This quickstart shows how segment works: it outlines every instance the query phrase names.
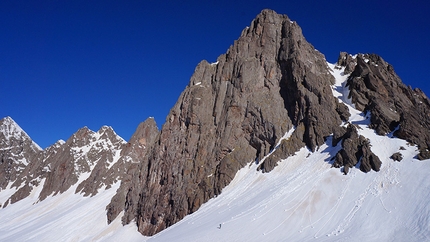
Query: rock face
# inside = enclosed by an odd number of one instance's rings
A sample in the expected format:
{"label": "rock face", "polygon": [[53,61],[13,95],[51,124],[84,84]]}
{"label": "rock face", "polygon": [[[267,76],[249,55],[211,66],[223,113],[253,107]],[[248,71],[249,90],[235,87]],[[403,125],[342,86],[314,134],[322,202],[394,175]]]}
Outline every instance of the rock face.
{"label": "rock face", "polygon": [[[305,40],[299,26],[284,15],[279,15],[270,10],[263,10],[225,54],[220,56],[215,64],[203,61],[197,66],[189,84],[169,114],[158,138],[153,145],[147,156],[138,166],[133,176],[135,181],[129,184],[122,184],[120,190],[129,191],[126,197],[124,223],[136,220],[140,232],[146,235],[152,235],[179,221],[186,215],[195,211],[207,200],[219,194],[224,187],[232,180],[238,170],[250,162],[257,162],[274,149],[277,141],[291,128],[296,127],[291,139],[281,144],[280,153],[261,164],[261,169],[267,172],[275,167],[280,158],[284,158],[306,145],[310,150],[314,150],[325,142],[325,138],[349,115],[332,95],[331,85],[335,82],[329,71],[324,56]],[[115,204],[108,208],[114,210]]]}
{"label": "rock face", "polygon": [[424,93],[419,89],[412,90],[411,88],[404,85],[400,79],[395,73],[393,67],[384,61],[380,56],[373,54],[359,54],[355,59],[346,53],[341,53],[338,63],[348,68],[348,70],[352,71],[347,83],[350,91],[350,97],[356,108],[365,112],[370,112],[371,122],[370,127],[374,129],[380,135],[384,135],[394,131],[394,136],[404,139],[414,144],[417,144],[420,150],[419,159],[430,159],[430,101]]}
{"label": "rock face", "polygon": [[[40,180],[37,173],[32,176],[31,169],[38,169],[30,165],[40,163],[42,150],[36,143],[34,143],[31,139],[19,126],[11,117],[6,117],[0,120],[0,190],[5,189],[8,185],[13,186],[13,182],[18,181],[25,181],[28,185],[20,189],[16,196],[12,197],[11,201],[14,202],[20,197],[24,197],[28,196],[31,190],[30,186],[37,185]],[[6,206],[10,201],[6,201],[4,204],[0,204],[0,206]],[[20,186],[15,184],[16,188]]]}
{"label": "rock face", "polygon": [[38,154],[43,150],[37,145],[31,139],[15,122],[11,117],[7,117],[0,120],[0,189],[5,189],[9,182],[14,181],[25,173],[25,169],[29,163],[35,162],[39,159]]}
{"label": "rock face", "polygon": [[[216,63],[200,62],[196,68],[189,83],[170,112],[158,136],[144,155],[140,156],[140,162],[129,171],[132,182],[123,182],[119,190],[121,194],[114,198],[108,208],[108,220],[112,221],[124,208],[123,224],[135,220],[139,231],[145,235],[152,235],[168,227],[199,208],[207,200],[218,195],[233,178],[238,170],[250,162],[260,163],[258,170],[269,173],[280,160],[286,158],[305,146],[313,152],[326,142],[326,137],[333,136],[334,145],[341,141],[342,147],[335,157],[334,167],[343,167],[345,175],[352,166],[357,166],[364,172],[379,171],[382,162],[372,151],[369,143],[352,125],[342,126],[351,117],[348,108],[334,97],[331,88],[335,81],[322,54],[306,41],[299,26],[284,15],[280,15],[270,10],[263,10],[227,51],[217,59]],[[376,55],[360,55],[356,58],[341,52],[337,66],[345,67],[344,74],[350,74],[348,84],[352,101],[359,110],[370,112],[371,125],[381,136],[394,131],[394,135],[408,140],[421,148],[420,158],[428,157],[429,137],[429,101],[422,92],[405,87],[389,65]],[[279,140],[288,130],[294,130],[288,139]],[[426,131],[418,131],[415,127],[424,127]],[[419,109],[411,109],[418,104]]]}
{"label": "rock face", "polygon": [[147,153],[153,145],[159,134],[158,128],[153,118],[148,118],[147,120],[139,125],[132,137],[121,152],[121,157],[117,164],[121,164],[121,170],[116,173],[121,175],[121,186],[117,191],[116,195],[112,198],[111,202],[107,207],[107,217],[109,223],[118,216],[120,212],[133,206],[137,201],[132,199],[139,195],[139,190],[133,190],[133,182],[139,182],[139,177],[132,174],[136,174],[143,160],[147,159]]}

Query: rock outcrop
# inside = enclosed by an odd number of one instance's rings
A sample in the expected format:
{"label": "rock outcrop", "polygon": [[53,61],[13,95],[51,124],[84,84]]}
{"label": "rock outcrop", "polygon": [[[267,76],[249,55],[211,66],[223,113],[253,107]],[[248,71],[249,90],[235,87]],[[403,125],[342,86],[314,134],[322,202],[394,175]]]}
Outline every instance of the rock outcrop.
{"label": "rock outcrop", "polygon": [[394,153],[391,157],[390,155],[390,158],[395,161],[399,161],[399,162],[403,159],[403,155],[399,152]]}
{"label": "rock outcrop", "polygon": [[413,89],[404,85],[400,79],[396,74],[392,66],[384,61],[380,56],[373,54],[360,54],[353,58],[346,53],[341,53],[338,63],[346,67],[351,73],[347,83],[350,91],[350,97],[356,108],[365,112],[370,112],[371,122],[370,127],[374,129],[380,135],[385,135],[394,131],[394,136],[404,139],[414,144],[417,144],[420,150],[419,159],[430,159],[430,101],[426,95],[419,89]]}
{"label": "rock outcrop", "polygon": [[344,174],[348,173],[349,169],[357,165],[361,171],[365,172],[369,172],[370,170],[379,171],[382,164],[380,160],[371,150],[370,145],[367,139],[363,136],[358,134],[357,129],[353,124],[349,124],[346,129],[343,129],[343,133],[339,138],[339,133],[334,134],[335,138],[333,140],[333,146],[336,146],[339,141],[342,140],[342,149],[336,154],[335,159],[333,166],[338,168],[343,167]]}

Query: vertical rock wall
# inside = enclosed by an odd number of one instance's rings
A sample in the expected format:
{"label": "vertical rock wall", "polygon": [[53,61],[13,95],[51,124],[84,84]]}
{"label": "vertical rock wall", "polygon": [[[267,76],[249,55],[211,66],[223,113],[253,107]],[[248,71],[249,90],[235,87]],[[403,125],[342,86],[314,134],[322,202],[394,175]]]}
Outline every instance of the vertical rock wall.
{"label": "vertical rock wall", "polygon": [[[140,232],[146,235],[152,235],[179,221],[186,215],[195,211],[207,200],[219,194],[224,187],[232,180],[238,170],[250,162],[257,162],[275,148],[276,142],[294,125],[304,128],[294,134],[299,142],[291,149],[282,155],[286,157],[288,153],[306,145],[312,150],[324,143],[324,137],[332,134],[332,127],[341,123],[340,115],[335,111],[338,104],[332,94],[330,86],[334,81],[329,72],[323,55],[305,40],[299,26],[284,15],[279,15],[270,10],[264,10],[252,22],[249,28],[244,29],[240,37],[229,49],[226,54],[220,56],[216,63],[200,62],[188,85],[169,114],[159,136],[145,159],[140,163],[135,171],[132,183],[124,184],[120,189],[126,191],[124,223],[128,223],[135,218]],[[266,171],[272,170],[277,161],[263,163]],[[107,207],[113,211],[117,206],[114,201]],[[109,222],[115,217],[116,212],[109,215]]]}

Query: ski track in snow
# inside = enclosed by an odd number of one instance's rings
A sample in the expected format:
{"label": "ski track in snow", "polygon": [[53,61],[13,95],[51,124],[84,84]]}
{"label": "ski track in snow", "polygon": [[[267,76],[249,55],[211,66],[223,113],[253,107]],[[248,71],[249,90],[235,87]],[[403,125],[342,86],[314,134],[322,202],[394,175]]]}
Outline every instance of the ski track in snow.
{"label": "ski track in snow", "polygon": [[[93,197],[84,197],[80,194],[73,194],[74,186],[64,193],[50,197],[40,202],[36,201],[40,186],[34,190],[32,196],[0,210],[0,241],[116,241],[120,240],[137,241],[313,241],[430,241],[430,180],[428,162],[414,159],[417,153],[416,147],[408,145],[406,141],[390,136],[379,136],[372,130],[368,128],[369,117],[356,110],[348,98],[348,90],[345,86],[347,78],[340,69],[329,63],[336,81],[332,87],[333,95],[348,106],[351,116],[349,122],[359,126],[358,132],[369,139],[374,153],[379,156],[383,164],[379,172],[362,173],[357,167],[351,168],[348,175],[343,175],[341,169],[331,168],[331,158],[341,149],[340,145],[331,148],[331,138],[314,153],[310,152],[307,148],[303,148],[293,156],[279,162],[273,171],[266,173],[256,171],[258,164],[252,161],[238,172],[232,182],[225,188],[219,196],[208,201],[199,210],[163,231],[151,237],[145,237],[139,234],[133,222],[129,225],[122,226],[120,216],[109,225],[106,224],[106,213],[105,208],[116,191],[118,184],[107,190],[101,191]],[[402,162],[394,162],[389,157],[399,150],[403,156]],[[0,192],[0,202],[15,190],[8,188]],[[287,138],[292,134],[293,128],[282,138]]]}

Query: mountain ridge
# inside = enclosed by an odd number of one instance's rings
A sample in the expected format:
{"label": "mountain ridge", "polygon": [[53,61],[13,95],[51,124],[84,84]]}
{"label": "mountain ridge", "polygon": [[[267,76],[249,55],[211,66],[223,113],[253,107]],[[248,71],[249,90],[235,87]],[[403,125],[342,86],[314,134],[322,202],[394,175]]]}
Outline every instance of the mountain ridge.
{"label": "mountain ridge", "polygon": [[[285,15],[280,15],[271,10],[263,10],[242,33],[225,54],[219,56],[216,63],[200,62],[186,87],[159,130],[154,119],[149,118],[138,126],[129,143],[116,135],[112,128],[103,125],[96,133],[85,127],[80,129],[66,141],[58,142],[44,150],[35,151],[29,156],[32,160],[16,169],[2,180],[2,189],[16,187],[16,192],[1,202],[4,208],[27,197],[35,187],[44,186],[38,194],[40,202],[50,197],[64,193],[72,187],[76,187],[74,193],[92,197],[104,189],[118,188],[106,207],[108,224],[121,219],[123,224],[136,223],[140,233],[150,236],[156,234],[180,221],[186,216],[195,212],[210,199],[220,196],[241,170],[249,167],[265,175],[278,170],[278,166],[290,157],[308,152],[308,158],[324,149],[331,150],[325,160],[331,167],[340,168],[343,173],[356,175],[355,167],[364,172],[385,170],[384,165],[388,158],[372,147],[369,130],[374,130],[380,137],[399,137],[419,147],[415,157],[421,160],[430,159],[430,101],[419,89],[413,90],[402,83],[392,67],[376,54],[360,54],[353,56],[341,51],[337,64],[328,64],[323,55],[306,41],[299,26]],[[4,159],[16,162],[15,155],[5,154],[6,144],[0,148],[3,167],[0,171],[6,171]],[[395,152],[412,159],[397,146]],[[25,150],[31,150],[32,139],[29,145],[23,146]]]}
{"label": "mountain ridge", "polygon": [[[99,174],[104,174],[103,179],[95,183],[87,183],[83,180],[76,192],[85,192],[86,195],[94,195],[103,184],[109,187],[112,183],[104,173],[118,160],[119,152],[125,141],[116,134],[111,127],[103,126],[96,132],[90,130],[86,127],[81,128],[66,141],[59,141],[43,150],[39,149],[35,152],[31,153],[24,165],[13,165],[17,158],[21,154],[28,154],[34,142],[24,131],[20,132],[24,135],[14,135],[15,142],[20,143],[20,150],[13,151],[8,153],[5,148],[1,147],[2,153],[0,154],[2,161],[2,165],[10,168],[3,167],[2,171],[12,174],[16,171],[20,171],[17,175],[9,176],[8,175],[2,176],[3,190],[8,183],[11,188],[15,187],[16,191],[6,201],[2,201],[3,207],[23,199],[31,193],[34,188],[40,185],[43,179],[43,188],[40,192],[39,197],[40,201],[53,194],[63,193],[82,178],[81,176],[86,173]],[[19,125],[14,122],[9,122],[10,117],[5,117],[0,125],[2,133],[5,131],[5,122],[7,122],[16,130],[20,131]],[[92,190],[88,193],[86,189]]]}

